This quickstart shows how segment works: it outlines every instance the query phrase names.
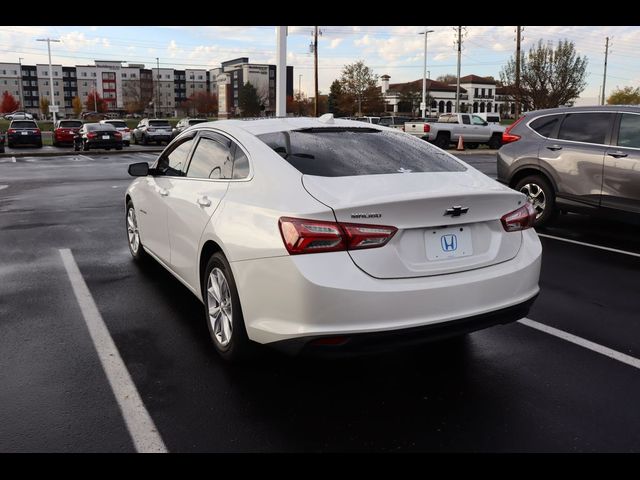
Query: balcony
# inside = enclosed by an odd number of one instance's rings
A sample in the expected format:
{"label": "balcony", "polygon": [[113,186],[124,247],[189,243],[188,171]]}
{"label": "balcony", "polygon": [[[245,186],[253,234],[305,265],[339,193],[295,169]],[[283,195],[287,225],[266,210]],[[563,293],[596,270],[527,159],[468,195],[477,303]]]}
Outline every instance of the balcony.
{"label": "balcony", "polygon": [[475,94],[474,99],[487,99],[491,100],[494,99],[494,95],[476,95]]}

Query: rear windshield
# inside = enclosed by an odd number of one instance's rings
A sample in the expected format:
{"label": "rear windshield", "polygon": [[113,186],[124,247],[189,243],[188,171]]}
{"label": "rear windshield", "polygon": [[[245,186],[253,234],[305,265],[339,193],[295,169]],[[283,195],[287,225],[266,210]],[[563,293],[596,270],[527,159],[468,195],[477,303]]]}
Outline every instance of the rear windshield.
{"label": "rear windshield", "polygon": [[122,121],[108,121],[110,122],[105,122],[112,125],[117,128],[126,128],[127,126],[126,122]]}
{"label": "rear windshield", "polygon": [[169,124],[168,120],[150,120],[149,123],[150,126],[169,126]]}
{"label": "rear windshield", "polygon": [[278,153],[295,168],[304,174],[330,177],[417,172],[450,172],[467,170],[463,165],[423,140],[408,135],[369,128],[352,128],[326,127],[262,134],[257,137]]}
{"label": "rear windshield", "polygon": [[63,121],[62,120],[59,124],[61,128],[74,128],[81,127],[83,123],[84,122],[79,121],[67,120]]}
{"label": "rear windshield", "polygon": [[21,128],[37,128],[37,124],[35,122],[31,121],[13,121],[11,124],[10,128],[20,129]]}
{"label": "rear windshield", "polygon": [[98,130],[111,131],[115,130],[115,127],[113,125],[109,124],[89,123],[91,124],[86,124],[86,129],[89,131],[94,131]]}
{"label": "rear windshield", "polygon": [[188,123],[189,125],[193,125],[201,123],[204,123],[208,121],[209,120],[203,119],[196,119],[192,120],[189,120]]}

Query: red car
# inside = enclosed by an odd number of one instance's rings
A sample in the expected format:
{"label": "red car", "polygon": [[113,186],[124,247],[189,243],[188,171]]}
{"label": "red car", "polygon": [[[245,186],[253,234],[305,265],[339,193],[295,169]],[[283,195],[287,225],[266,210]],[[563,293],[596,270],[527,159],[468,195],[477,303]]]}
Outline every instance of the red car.
{"label": "red car", "polygon": [[71,119],[66,119],[57,121],[53,137],[53,146],[59,147],[63,144],[69,144],[73,146],[75,134],[79,131],[83,124],[83,120]]}

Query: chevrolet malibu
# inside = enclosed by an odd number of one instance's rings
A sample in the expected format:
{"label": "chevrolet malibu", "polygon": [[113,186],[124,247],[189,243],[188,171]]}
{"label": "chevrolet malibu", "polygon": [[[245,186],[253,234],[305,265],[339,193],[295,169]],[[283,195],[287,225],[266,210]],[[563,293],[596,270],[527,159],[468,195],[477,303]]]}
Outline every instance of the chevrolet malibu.
{"label": "chevrolet malibu", "polygon": [[130,252],[136,261],[156,259],[202,302],[213,344],[222,357],[233,362],[244,357],[258,344],[266,344],[289,353],[367,351],[393,348],[456,335],[524,318],[537,295],[542,246],[532,226],[536,213],[524,194],[507,188],[437,147],[392,128],[324,116],[319,118],[228,120],[198,124],[177,136],[152,165],[141,163],[129,165],[129,173],[136,178],[126,191],[126,226]]}

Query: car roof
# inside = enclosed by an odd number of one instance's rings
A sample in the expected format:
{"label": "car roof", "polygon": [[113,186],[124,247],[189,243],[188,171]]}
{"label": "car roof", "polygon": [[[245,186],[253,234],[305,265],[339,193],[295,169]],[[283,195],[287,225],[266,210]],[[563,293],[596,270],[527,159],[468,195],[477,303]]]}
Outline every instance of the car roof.
{"label": "car roof", "polygon": [[640,105],[593,105],[591,106],[567,107],[561,107],[537,110],[526,112],[526,115],[540,115],[558,113],[585,112],[605,112],[609,111],[613,112],[618,111],[625,111],[637,113],[640,113]]}
{"label": "car roof", "polygon": [[373,128],[381,130],[394,131],[392,129],[374,124],[367,124],[367,127],[363,126],[363,122],[339,119],[334,119],[332,123],[327,123],[315,117],[285,117],[280,118],[240,119],[221,120],[202,123],[197,125],[198,129],[210,127],[222,130],[233,129],[237,128],[245,131],[251,134],[256,135],[307,128],[347,127],[362,128]]}

